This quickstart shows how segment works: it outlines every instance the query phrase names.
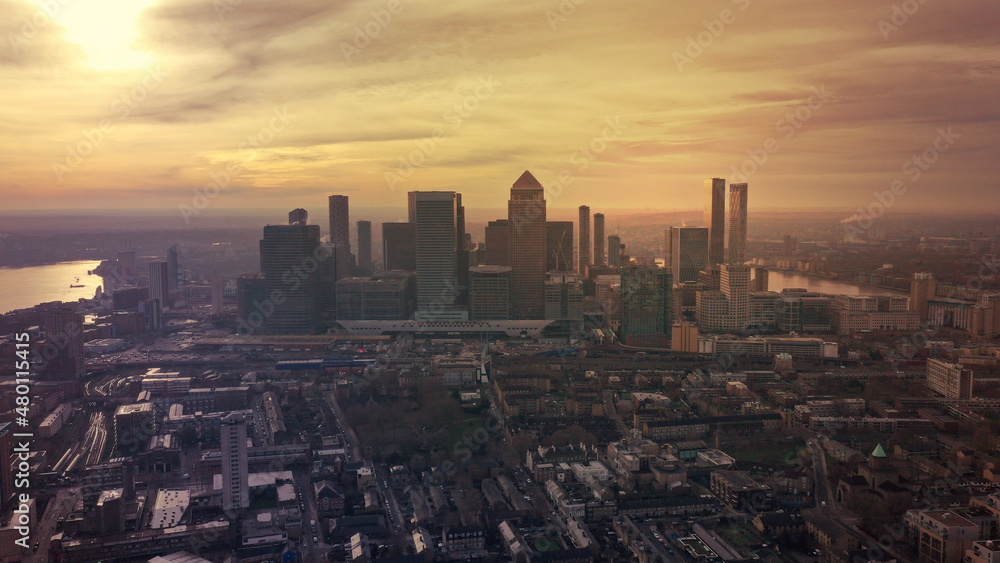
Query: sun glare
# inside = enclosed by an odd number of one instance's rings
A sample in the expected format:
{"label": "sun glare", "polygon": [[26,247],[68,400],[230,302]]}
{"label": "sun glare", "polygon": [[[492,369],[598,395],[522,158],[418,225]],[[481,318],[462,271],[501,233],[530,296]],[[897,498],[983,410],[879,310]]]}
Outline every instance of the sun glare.
{"label": "sun glare", "polygon": [[155,59],[150,53],[133,50],[132,45],[137,36],[136,23],[142,11],[156,0],[76,0],[64,2],[54,2],[42,0],[28,0],[50,15],[55,22],[65,28],[65,39],[81,46],[86,56],[85,65],[98,70],[124,70],[146,66]]}

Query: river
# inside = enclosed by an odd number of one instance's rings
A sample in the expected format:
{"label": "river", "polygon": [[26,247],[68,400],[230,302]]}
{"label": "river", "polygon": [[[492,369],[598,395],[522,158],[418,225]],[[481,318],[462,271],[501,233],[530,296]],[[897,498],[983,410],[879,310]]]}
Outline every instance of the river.
{"label": "river", "polygon": [[895,296],[906,295],[906,293],[895,291],[838,280],[832,280],[791,272],[768,270],[768,290],[778,292],[787,288],[804,288],[813,292],[832,294],[855,295],[882,295]]}
{"label": "river", "polygon": [[97,268],[101,261],[86,260],[20,268],[0,268],[0,314],[19,309],[29,308],[44,302],[57,301],[76,301],[80,298],[93,298],[98,287],[102,285],[102,277],[95,275],[88,275],[88,271]]}

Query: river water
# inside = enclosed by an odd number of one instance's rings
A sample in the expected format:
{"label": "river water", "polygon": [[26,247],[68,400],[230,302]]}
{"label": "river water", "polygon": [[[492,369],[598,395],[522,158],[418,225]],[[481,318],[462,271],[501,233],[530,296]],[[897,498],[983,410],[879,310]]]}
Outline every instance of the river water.
{"label": "river water", "polygon": [[[84,260],[47,265],[18,268],[0,268],[0,314],[19,309],[29,308],[44,302],[57,301],[76,301],[80,298],[93,298],[96,290],[102,283],[102,277],[95,275],[88,275],[88,271],[97,268],[101,261]],[[69,287],[76,284],[83,287]]]}

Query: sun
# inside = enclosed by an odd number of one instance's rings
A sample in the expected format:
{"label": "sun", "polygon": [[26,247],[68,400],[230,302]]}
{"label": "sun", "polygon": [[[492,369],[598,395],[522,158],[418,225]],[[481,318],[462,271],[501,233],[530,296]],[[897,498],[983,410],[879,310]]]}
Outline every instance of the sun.
{"label": "sun", "polygon": [[102,71],[134,69],[146,66],[156,59],[149,53],[133,50],[132,45],[137,36],[136,25],[139,16],[143,10],[153,4],[155,0],[77,0],[58,2],[47,0],[28,0],[52,18],[55,23],[65,28],[64,39],[81,46],[86,56],[86,66]]}

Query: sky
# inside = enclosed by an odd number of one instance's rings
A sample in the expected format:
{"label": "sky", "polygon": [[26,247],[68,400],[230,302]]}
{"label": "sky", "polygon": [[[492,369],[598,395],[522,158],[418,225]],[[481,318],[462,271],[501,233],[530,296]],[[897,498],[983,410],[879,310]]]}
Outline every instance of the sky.
{"label": "sky", "polygon": [[684,210],[701,208],[703,180],[712,176],[750,183],[750,210],[823,210],[970,213],[999,213],[1000,5],[996,0],[629,0],[552,0],[334,0],[0,0],[0,196],[3,209],[176,209],[182,214],[205,210],[321,207],[328,193],[347,194],[353,205],[403,207],[410,190],[457,190],[467,207],[503,208],[512,183],[528,168],[546,188],[549,208]]}

